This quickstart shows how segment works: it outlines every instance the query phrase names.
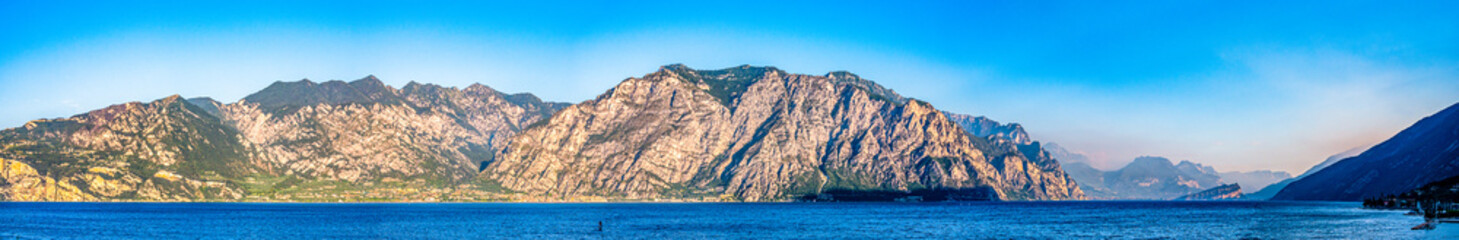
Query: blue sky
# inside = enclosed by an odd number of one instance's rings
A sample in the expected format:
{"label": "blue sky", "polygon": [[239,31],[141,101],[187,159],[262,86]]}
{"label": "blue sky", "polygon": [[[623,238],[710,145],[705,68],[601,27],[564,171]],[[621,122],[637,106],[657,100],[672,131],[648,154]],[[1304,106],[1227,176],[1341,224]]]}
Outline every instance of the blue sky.
{"label": "blue sky", "polygon": [[213,97],[231,103],[278,80],[353,80],[372,74],[397,87],[411,80],[457,87],[479,82],[507,92],[532,92],[548,100],[576,102],[592,98],[626,77],[640,76],[672,62],[707,69],[747,64],[776,66],[791,72],[812,74],[848,70],[946,110],[1023,123],[1035,137],[1092,155],[1099,167],[1113,168],[1144,154],[1203,162],[1223,170],[1273,169],[1300,172],[1334,153],[1379,142],[1421,118],[1459,101],[1459,6],[1452,2],[1323,1],[1272,3],[1265,1],[1146,1],[1113,3],[996,1],[919,2],[634,2],[535,2],[530,5],[442,2],[144,2],[0,1],[0,126],[14,127],[33,119],[63,117],[127,101],[148,101],[172,94]]}

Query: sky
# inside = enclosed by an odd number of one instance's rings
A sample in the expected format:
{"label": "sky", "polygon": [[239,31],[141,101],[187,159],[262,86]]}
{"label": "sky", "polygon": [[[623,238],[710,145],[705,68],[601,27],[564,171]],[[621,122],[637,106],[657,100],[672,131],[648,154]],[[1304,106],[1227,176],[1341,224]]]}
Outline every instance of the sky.
{"label": "sky", "polygon": [[703,70],[750,64],[815,75],[844,69],[945,110],[1023,124],[1036,140],[1058,144],[1091,157],[1096,168],[1115,169],[1139,156],[1159,156],[1207,164],[1221,171],[1280,170],[1298,174],[1332,154],[1378,143],[1417,121],[1459,101],[1459,3],[1451,1],[1145,1],[951,1],[947,2],[847,1],[809,2],[619,1],[502,3],[448,2],[179,1],[171,2],[0,1],[0,127],[15,127],[35,119],[66,117],[118,103],[153,100],[174,94],[233,102],[276,81],[358,79],[373,74],[396,88],[410,81],[462,87],[478,82],[505,92],[530,92],[550,101],[577,102],[595,97],[625,78],[642,76],[668,64],[680,63]]}

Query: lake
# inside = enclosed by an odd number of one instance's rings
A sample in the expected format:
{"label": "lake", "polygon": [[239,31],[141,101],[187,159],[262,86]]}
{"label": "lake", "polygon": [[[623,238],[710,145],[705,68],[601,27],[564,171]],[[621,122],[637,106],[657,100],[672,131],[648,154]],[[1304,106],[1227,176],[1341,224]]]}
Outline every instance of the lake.
{"label": "lake", "polygon": [[1144,239],[1426,239],[1459,238],[1459,224],[1447,224],[1434,231],[1408,230],[1423,221],[1400,211],[1359,210],[1359,203],[1293,202],[1239,202],[1073,201],[1065,202],[839,203],[356,203],[336,204],[314,203],[0,203],[0,239],[100,238],[257,239],[469,239],[492,238],[564,239],[639,239],[643,238],[858,239],[1087,239],[1091,238]]}

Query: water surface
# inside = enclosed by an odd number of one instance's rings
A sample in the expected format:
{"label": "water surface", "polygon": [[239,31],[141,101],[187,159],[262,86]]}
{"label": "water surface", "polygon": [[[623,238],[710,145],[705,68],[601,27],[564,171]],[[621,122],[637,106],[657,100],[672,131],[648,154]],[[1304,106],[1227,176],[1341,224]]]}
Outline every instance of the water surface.
{"label": "water surface", "polygon": [[[1428,239],[1458,238],[1459,224],[1442,225],[1438,231],[1410,231],[1421,219],[1393,211],[1362,210],[1357,203],[1264,202],[1075,202],[856,203],[584,203],[560,204],[500,203],[370,203],[346,204],[238,203],[0,203],[0,238],[90,238],[271,239],[451,239],[490,238],[575,239],[700,238],[836,238],[871,239],[905,238],[922,239],[1078,239],[1101,238],[1128,239]],[[604,223],[603,231],[597,231],[599,221]]]}

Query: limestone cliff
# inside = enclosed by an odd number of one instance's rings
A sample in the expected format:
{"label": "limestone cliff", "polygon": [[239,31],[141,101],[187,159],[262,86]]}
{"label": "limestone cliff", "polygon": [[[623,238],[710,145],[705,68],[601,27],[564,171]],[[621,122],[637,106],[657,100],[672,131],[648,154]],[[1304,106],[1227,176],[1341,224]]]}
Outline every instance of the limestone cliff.
{"label": "limestone cliff", "polygon": [[818,76],[792,74],[770,67],[741,67],[708,71],[691,69],[681,65],[670,65],[641,78],[629,78],[595,99],[566,108],[544,122],[515,136],[482,173],[482,177],[511,190],[565,197],[580,196],[610,196],[636,199],[720,196],[747,201],[785,199],[832,190],[900,191],[945,190],[976,198],[1015,200],[1046,200],[1077,199],[1083,196],[1054,161],[1032,161],[1014,147],[1001,147],[966,132],[925,101],[908,100],[883,87],[844,72]]}

